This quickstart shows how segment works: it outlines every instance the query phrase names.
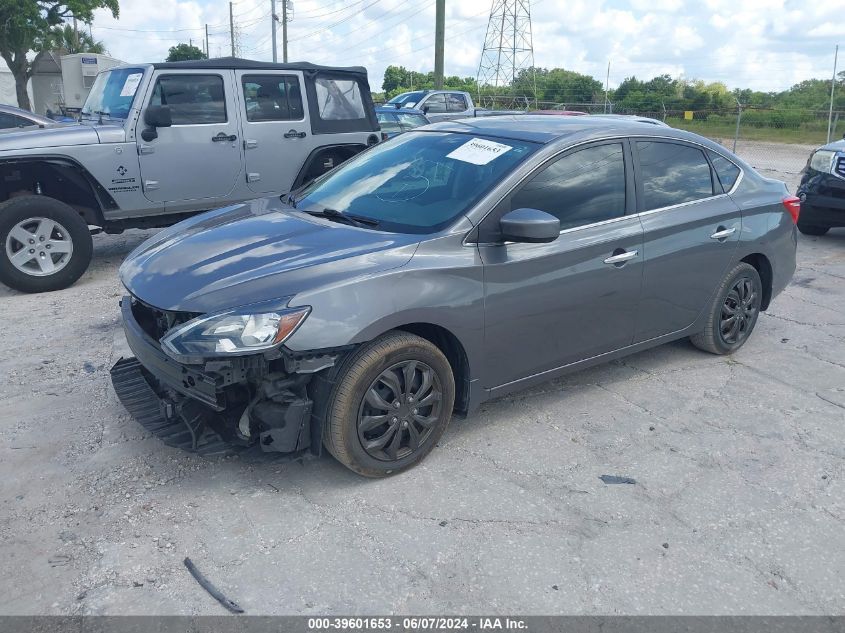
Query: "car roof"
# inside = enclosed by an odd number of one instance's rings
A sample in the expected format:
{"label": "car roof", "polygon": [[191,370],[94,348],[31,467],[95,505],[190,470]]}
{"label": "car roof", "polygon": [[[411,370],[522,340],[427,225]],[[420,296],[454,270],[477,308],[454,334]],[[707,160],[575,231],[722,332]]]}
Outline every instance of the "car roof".
{"label": "car roof", "polygon": [[584,116],[512,115],[458,119],[436,123],[416,129],[424,131],[446,131],[536,142],[545,144],[569,137],[578,137],[584,139],[607,137],[609,134],[622,136],[657,135],[702,142],[703,137],[667,126],[658,126],[633,119]]}
{"label": "car roof", "polygon": [[15,115],[32,121],[34,125],[43,124],[52,124],[56,122],[48,118],[25,109],[10,105],[0,104],[0,112]]}
{"label": "car roof", "polygon": [[390,106],[378,106],[374,108],[376,112],[389,113],[402,113],[411,114],[419,116],[423,116],[422,111],[411,108],[397,108]]}
{"label": "car roof", "polygon": [[126,64],[122,66],[134,67],[149,65],[156,69],[224,69],[247,70],[295,70],[308,72],[319,71],[361,75],[367,75],[366,68],[359,66],[341,67],[323,66],[305,62],[277,63],[259,61],[233,57],[223,57],[210,59],[173,62],[164,62],[148,64]]}

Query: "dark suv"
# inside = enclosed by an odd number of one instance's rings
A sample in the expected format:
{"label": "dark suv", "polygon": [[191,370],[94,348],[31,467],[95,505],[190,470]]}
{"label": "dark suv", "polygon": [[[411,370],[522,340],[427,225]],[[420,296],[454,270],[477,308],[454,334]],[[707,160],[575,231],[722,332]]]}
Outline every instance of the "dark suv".
{"label": "dark suv", "polygon": [[578,369],[687,336],[704,351],[727,355],[745,344],[760,313],[788,283],[795,269],[798,203],[781,182],[764,178],[722,147],[691,133],[629,121],[580,117],[519,116],[447,122],[419,128],[371,148],[289,197],[260,199],[204,214],[163,231],[132,252],[120,270],[128,295],[121,302],[125,333],[136,358],[121,359],[112,370],[115,391],[138,420],[170,444],[212,455],[257,443],[264,451],[319,453],[323,444],[341,463],[366,476],[383,476],[413,466],[433,448],[455,412],[466,416],[484,401]]}
{"label": "dark suv", "polygon": [[797,192],[801,202],[801,214],[797,228],[804,234],[817,236],[826,234],[830,228],[845,226],[845,139],[830,143],[813,152],[802,174],[802,179]]}

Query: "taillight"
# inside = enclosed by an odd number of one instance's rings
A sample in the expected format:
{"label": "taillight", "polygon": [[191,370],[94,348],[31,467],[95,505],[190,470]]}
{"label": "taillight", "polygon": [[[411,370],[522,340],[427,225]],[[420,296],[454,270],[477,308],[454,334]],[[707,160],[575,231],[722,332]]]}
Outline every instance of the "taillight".
{"label": "taillight", "polygon": [[791,196],[783,198],[782,203],[785,208],[792,218],[793,222],[797,224],[800,212],[800,205],[801,203],[799,198],[794,196]]}

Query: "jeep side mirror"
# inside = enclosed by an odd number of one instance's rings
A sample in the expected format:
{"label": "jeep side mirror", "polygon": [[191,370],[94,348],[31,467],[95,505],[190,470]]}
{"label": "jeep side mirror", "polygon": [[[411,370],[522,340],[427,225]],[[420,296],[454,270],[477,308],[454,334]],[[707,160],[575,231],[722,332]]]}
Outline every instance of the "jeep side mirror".
{"label": "jeep side mirror", "polygon": [[141,137],[145,142],[150,142],[158,137],[157,128],[162,127],[168,127],[172,126],[171,112],[169,106],[153,105],[149,105],[145,111],[144,116],[144,122],[147,127],[141,131]]}
{"label": "jeep side mirror", "polygon": [[172,126],[171,112],[169,106],[151,105],[147,107],[144,116],[144,121],[146,125],[153,128],[166,127]]}
{"label": "jeep side mirror", "polygon": [[509,212],[500,219],[500,225],[503,241],[530,243],[547,243],[556,240],[560,234],[560,222],[558,218],[542,210],[527,208],[521,208]]}
{"label": "jeep side mirror", "polygon": [[427,115],[429,111],[429,107],[428,105],[424,105],[422,109],[423,113]]}

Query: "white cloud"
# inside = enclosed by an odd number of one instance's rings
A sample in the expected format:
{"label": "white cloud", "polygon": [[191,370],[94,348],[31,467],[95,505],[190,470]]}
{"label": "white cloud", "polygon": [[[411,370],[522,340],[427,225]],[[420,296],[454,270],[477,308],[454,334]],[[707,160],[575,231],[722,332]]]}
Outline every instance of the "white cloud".
{"label": "white cloud", "polygon": [[[761,90],[780,90],[809,77],[827,77],[831,70],[834,44],[841,35],[834,25],[842,8],[835,2],[796,5],[786,0],[707,0],[695,3],[679,0],[535,0],[532,4],[533,42],[537,66],[562,67],[593,75],[603,82],[607,64],[611,60],[611,86],[631,75],[646,78],[663,73],[726,83],[730,87],[749,87]],[[368,68],[374,89],[379,89],[385,66],[395,63],[420,72],[433,69],[434,0],[295,0],[294,20],[289,24],[290,59],[337,65],[363,65]],[[228,4],[215,0],[159,0],[154,6],[140,0],[122,0],[120,20],[113,20],[107,12],[97,11],[93,31],[115,57],[134,62],[163,60],[170,46],[190,38],[200,46],[206,22],[210,25],[212,55],[229,55]],[[490,0],[466,0],[447,4],[445,67],[448,75],[475,76],[485,36]],[[268,0],[240,0],[234,6],[245,57],[271,59],[269,4]],[[281,33],[279,28],[279,56],[281,60]]]}

